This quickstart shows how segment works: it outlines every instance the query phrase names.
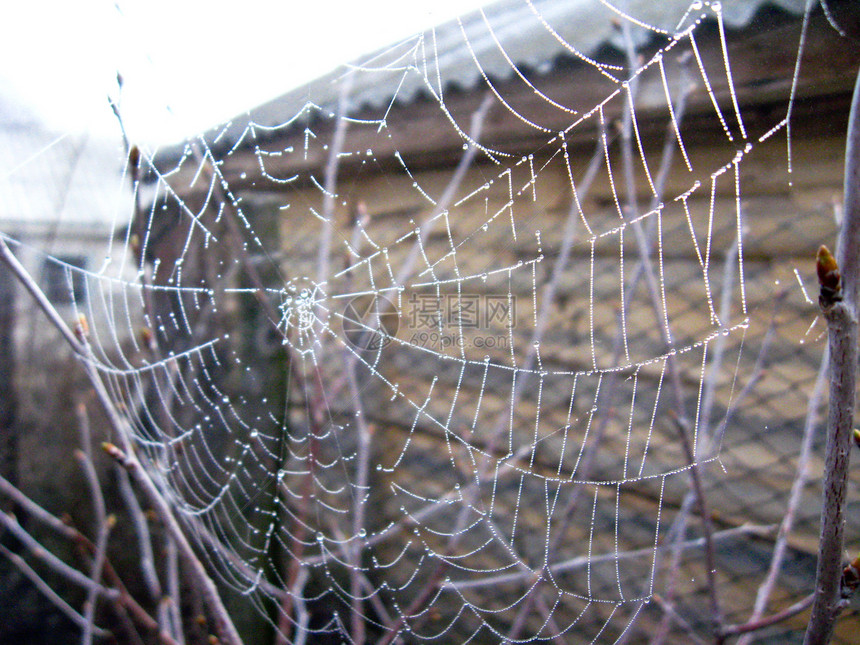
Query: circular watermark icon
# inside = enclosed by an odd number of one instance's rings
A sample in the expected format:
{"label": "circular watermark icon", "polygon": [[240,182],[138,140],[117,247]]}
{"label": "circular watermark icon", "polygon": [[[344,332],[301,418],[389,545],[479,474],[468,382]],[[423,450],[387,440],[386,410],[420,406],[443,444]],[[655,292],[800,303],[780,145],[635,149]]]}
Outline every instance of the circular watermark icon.
{"label": "circular watermark icon", "polygon": [[344,336],[349,344],[360,351],[377,351],[388,345],[396,335],[400,324],[400,316],[395,304],[384,296],[376,294],[363,294],[351,298],[347,303],[344,309],[342,318]]}

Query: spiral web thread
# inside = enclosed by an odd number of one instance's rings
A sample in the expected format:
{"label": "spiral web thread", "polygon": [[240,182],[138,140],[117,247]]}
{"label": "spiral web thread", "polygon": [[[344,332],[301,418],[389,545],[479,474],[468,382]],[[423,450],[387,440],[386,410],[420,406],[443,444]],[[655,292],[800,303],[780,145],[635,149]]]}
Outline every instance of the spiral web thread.
{"label": "spiral web thread", "polygon": [[[350,639],[481,642],[565,639],[610,643],[654,627],[652,600],[677,584],[679,557],[703,582],[700,521],[691,517],[691,479],[697,474],[712,492],[734,475],[725,448],[742,423],[759,423],[739,407],[761,370],[759,348],[774,314],[773,295],[745,261],[745,240],[762,235],[744,211],[744,160],[788,129],[786,112],[749,129],[736,96],[720,4],[693,2],[671,31],[650,25],[605,1],[594,5],[617,22],[618,64],[603,63],[567,43],[539,7],[526,1],[535,20],[606,88],[598,102],[575,109],[544,93],[517,67],[487,18],[483,26],[516,76],[551,110],[567,114],[568,126],[555,132],[518,110],[484,69],[463,22],[458,47],[469,50],[484,101],[468,115],[450,113],[434,31],[400,44],[395,58],[355,66],[338,79],[341,105],[333,111],[310,102],[277,126],[249,123],[229,147],[216,134],[191,141],[172,166],[144,158],[136,214],[103,268],[85,274],[92,359],[109,384],[148,466],[193,534],[220,584],[246,598],[288,639],[306,642],[327,633]],[[398,94],[372,118],[351,116],[351,89],[363,75],[392,79],[394,89],[416,84],[462,140],[459,178],[426,171],[405,153],[376,153],[389,136],[387,118]],[[686,99],[696,90],[707,96],[706,121],[723,134],[704,157],[687,145],[683,119]],[[480,137],[491,110],[512,115],[534,131],[528,150],[496,149]],[[666,142],[655,148],[640,131],[640,88],[658,88]],[[706,59],[699,45],[703,24],[716,31],[720,54]],[[281,176],[282,163],[311,158],[326,162]],[[795,268],[789,299],[805,300],[804,279]],[[278,135],[298,130],[301,146],[277,148]],[[343,147],[347,131],[368,142],[361,150]],[[134,280],[110,273],[131,263],[138,268]],[[717,527],[716,543],[738,533]],[[797,346],[818,336],[808,330]]]}

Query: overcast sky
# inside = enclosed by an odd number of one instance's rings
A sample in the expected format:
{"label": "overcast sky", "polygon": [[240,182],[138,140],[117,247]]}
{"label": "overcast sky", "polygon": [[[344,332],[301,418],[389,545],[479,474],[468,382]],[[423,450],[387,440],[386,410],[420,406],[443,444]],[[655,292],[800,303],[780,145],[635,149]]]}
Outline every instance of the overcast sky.
{"label": "overcast sky", "polygon": [[89,130],[99,135],[115,136],[119,130],[107,104],[107,95],[118,97],[116,75],[119,71],[124,80],[121,102],[123,119],[132,139],[150,144],[171,143],[205,129],[328,72],[340,64],[452,18],[490,0],[247,0],[228,2],[224,0],[43,0],[6,2],[3,13],[4,33],[0,43],[0,87],[34,108],[47,123],[60,130]]}

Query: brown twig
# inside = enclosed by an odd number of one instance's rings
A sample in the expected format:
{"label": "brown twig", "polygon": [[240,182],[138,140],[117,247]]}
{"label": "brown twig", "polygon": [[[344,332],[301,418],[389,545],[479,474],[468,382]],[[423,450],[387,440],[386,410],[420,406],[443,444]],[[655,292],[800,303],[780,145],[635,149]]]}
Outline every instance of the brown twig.
{"label": "brown twig", "polygon": [[165,606],[171,633],[175,635],[180,644],[184,644],[184,636],[180,606],[180,579],[176,544],[172,536],[166,535],[165,540],[166,577],[167,595],[160,600],[161,606]]}
{"label": "brown twig", "polygon": [[[105,563],[109,534],[116,521],[114,516],[108,517],[100,483],[91,456],[91,438],[89,418],[83,400],[78,400],[75,407],[82,448],[74,452],[75,457],[82,466],[89,489],[95,516],[95,524],[98,529],[90,575],[91,579],[96,582],[100,581]],[[86,621],[82,637],[82,645],[90,645],[92,641],[96,605],[98,598],[95,589],[90,589],[84,604],[84,617]],[[79,326],[80,336],[86,339],[86,335]]]}
{"label": "brown twig", "polygon": [[[803,492],[810,477],[809,466],[821,400],[827,375],[828,355],[825,350],[813,390],[809,399],[800,454],[798,458],[796,472],[792,485],[786,510],[777,535],[768,572],[757,593],[753,611],[746,624],[757,624],[769,619],[763,617],[767,604],[780,572],[788,544],[788,538],[792,530],[797,511],[804,496]],[[751,637],[743,636],[736,645],[748,645]],[[727,627],[723,633],[730,635]]]}
{"label": "brown twig", "polygon": [[750,633],[771,626],[795,616],[807,610],[812,604],[815,594],[811,594],[803,599],[781,611],[769,616],[738,625],[730,625],[725,627],[722,632],[723,636],[729,636]]}
{"label": "brown twig", "polygon": [[[124,451],[112,444],[106,443],[101,444],[106,453],[113,458],[124,468],[143,491],[163,521],[167,530],[175,541],[183,560],[199,589],[207,608],[211,611],[219,638],[230,645],[241,645],[242,641],[225,608],[216,587],[193,550],[183,530],[175,518],[167,502],[138,460],[133,454]],[[121,423],[117,420],[120,431],[122,431]]]}
{"label": "brown twig", "polygon": [[685,618],[678,613],[672,601],[655,593],[652,598],[656,604],[660,607],[664,614],[666,621],[674,623],[682,630],[689,641],[698,645],[705,645],[705,641],[698,636],[693,628]]}
{"label": "brown twig", "polygon": [[184,532],[176,520],[168,503],[134,455],[127,427],[112,401],[85,345],[77,339],[31,276],[12,253],[5,241],[0,237],[0,260],[5,262],[80,359],[91,384],[112,428],[125,447],[125,451],[115,448],[108,452],[130,472],[164,522],[167,529],[173,536],[196,584],[200,586],[205,601],[213,616],[220,639],[230,645],[239,645],[241,640],[226,610],[214,584],[194,552]]}
{"label": "brown twig", "polygon": [[340,88],[336,117],[336,124],[324,171],[323,201],[322,216],[323,221],[319,239],[316,282],[322,284],[328,280],[330,273],[331,245],[335,224],[335,201],[337,190],[337,181],[340,164],[340,157],[344,144],[349,122],[346,117],[349,109],[349,97],[355,76],[353,71],[347,75]]}
{"label": "brown twig", "polygon": [[[318,437],[322,435],[325,419],[322,383],[315,380],[313,384],[313,395],[307,399],[309,415],[307,465],[307,469],[303,476],[295,532],[292,536],[291,552],[294,558],[290,561],[287,573],[287,588],[296,589],[300,580],[307,580],[303,573],[302,561],[309,525],[307,519],[310,512],[310,504],[313,497],[312,493],[316,477],[316,463],[318,447]],[[292,593],[283,598],[278,615],[278,631],[275,641],[276,645],[286,645],[292,619],[294,603],[301,597],[302,589],[298,589],[297,593]],[[284,485],[279,482],[279,490]]]}
{"label": "brown twig", "polygon": [[457,165],[441,196],[436,203],[433,210],[426,219],[420,228],[415,241],[398,270],[395,281],[398,287],[403,285],[412,273],[415,264],[423,247],[436,225],[437,218],[445,212],[451,204],[468,171],[472,166],[479,147],[478,143],[481,138],[487,115],[493,103],[491,93],[486,93],[476,111],[471,115],[470,126],[468,137],[473,143],[469,145]]}
{"label": "brown twig", "polygon": [[369,484],[369,467],[372,433],[365,416],[354,362],[349,362],[346,366],[352,403],[354,407],[358,436],[355,490],[353,505],[352,539],[350,544],[348,558],[350,565],[351,625],[351,635],[354,643],[364,643],[366,636],[365,619],[362,613],[361,586],[361,555],[363,548],[363,537],[366,531],[365,527],[366,519],[365,515],[366,503],[370,495]]}
{"label": "brown twig", "polygon": [[716,559],[711,522],[707,502],[695,453],[689,437],[689,433],[684,421],[673,414],[669,414],[677,427],[683,449],[689,463],[691,482],[697,503],[702,526],[702,530],[705,543],[704,561],[711,605],[711,620],[718,645],[724,641],[722,635],[722,614],[717,593],[716,570]]}
{"label": "brown twig", "polygon": [[[75,451],[75,457],[82,465],[92,501],[98,530],[90,577],[96,583],[101,579],[105,563],[109,534],[116,522],[115,516],[107,516],[105,504],[100,485],[95,469],[89,454],[89,424],[83,404],[79,402],[77,409],[79,419],[84,450]],[[82,639],[83,645],[89,645],[92,641],[93,630],[92,629],[98,595],[95,588],[90,588],[84,606],[84,615],[86,622]]]}
{"label": "brown twig", "polygon": [[[549,570],[555,575],[581,570],[591,565],[607,562],[624,561],[653,557],[655,551],[655,547],[645,547],[629,551],[596,555],[582,555],[550,565]],[[534,577],[534,571],[513,573],[504,573],[484,578],[465,580],[452,580],[444,584],[442,588],[462,592],[469,589],[479,589],[483,587],[495,587],[516,582],[522,582]],[[716,541],[734,539],[740,536],[764,536],[772,533],[776,526],[742,525],[742,526],[713,533],[712,539]],[[683,541],[679,546],[684,551],[704,548],[706,543],[703,537]],[[658,546],[656,552],[664,552],[675,548],[675,544]]]}
{"label": "brown twig", "polygon": [[[81,551],[89,556],[95,552],[96,546],[75,528],[64,522],[46,511],[6,480],[0,476],[0,491],[11,499],[31,518],[39,521],[64,537],[78,545]],[[111,586],[119,591],[119,597],[117,601],[123,610],[128,611],[135,620],[147,629],[157,633],[160,640],[164,645],[176,645],[175,641],[164,632],[160,632],[158,623],[146,612],[128,592],[109,561],[105,561],[105,577]]]}
{"label": "brown twig", "polygon": [[[639,79],[634,73],[627,87],[628,108],[625,112],[620,133],[628,200],[625,219],[632,222],[640,255],[635,272],[629,283],[624,285],[618,329],[614,343],[611,362],[616,365],[622,351],[626,351],[625,323],[633,296],[643,277],[647,279],[658,320],[657,325],[663,327],[667,346],[671,345],[668,329],[661,326],[656,283],[650,259],[652,243],[639,222],[633,166],[633,114]],[[684,82],[673,113],[674,117],[667,130],[650,209],[655,210],[660,202],[674,157],[676,129],[685,111],[687,97],[693,86]],[[588,450],[580,464],[579,475],[587,477],[596,459],[597,449],[608,425],[619,380],[617,373],[609,373],[604,389],[601,419],[597,425]],[[580,487],[573,492],[555,528],[556,534],[548,549],[547,561],[551,561],[560,547],[568,525],[574,518],[584,489]],[[542,309],[539,321],[543,320],[554,297],[554,291],[559,271],[564,269],[573,235],[566,228],[562,251],[553,272],[553,277],[542,296]],[[537,594],[536,590],[525,600],[507,635],[509,639],[516,639],[523,628]],[[605,161],[606,168],[610,172],[606,126],[601,109],[600,114],[601,130],[599,136],[601,142],[589,168],[597,170],[599,161]],[[637,68],[635,46],[627,28],[624,34],[628,61],[632,70]],[[683,414],[680,384],[674,362],[670,362],[669,369],[675,386],[679,413]],[[586,172],[587,181],[579,199],[574,200],[577,206],[590,186],[591,176]],[[576,220],[569,219],[568,225]]]}
{"label": "brown twig", "polygon": [[[12,552],[0,543],[0,553],[10,560],[34,585],[40,591],[49,599],[52,604],[56,607],[73,622],[84,630],[87,623],[86,619],[63,600],[26,562],[23,558]],[[102,637],[108,636],[109,632],[93,626],[92,630],[93,634]]]}
{"label": "brown twig", "polygon": [[0,524],[19,540],[23,543],[30,553],[53,571],[69,581],[89,591],[110,600],[116,600],[120,595],[118,590],[106,587],[65,563],[54,554],[46,549],[21,526],[13,515],[0,512]]}
{"label": "brown twig", "polygon": [[139,555],[138,559],[144,583],[152,601],[158,603],[162,594],[161,586],[155,566],[148,521],[131,487],[127,471],[121,468],[117,468],[117,477],[119,485],[119,491],[133,525],[138,545]]}
{"label": "brown twig", "polygon": [[[478,141],[488,112],[492,104],[491,96],[486,94],[477,110],[472,114],[470,126],[470,143],[438,203],[433,213],[442,213],[453,198],[456,191],[473,161],[479,145]],[[424,584],[417,592],[412,602],[393,623],[388,621],[385,626],[385,635],[380,641],[380,645],[388,645],[399,638],[401,630],[409,619],[415,617],[429,600],[438,592],[440,584],[449,565],[445,558],[440,558],[439,564],[432,571]],[[398,273],[397,281],[400,285],[408,277],[420,247],[432,229],[432,222],[435,218],[435,214],[423,226],[409,256]],[[461,531],[466,522],[471,501],[462,505],[446,549],[447,553],[453,553],[461,537]],[[501,412],[494,435],[498,436],[503,429],[505,414]],[[481,468],[484,473],[490,466],[490,462],[486,459]],[[476,497],[480,488],[476,486],[472,489],[472,495]],[[478,474],[476,481],[483,478]]]}
{"label": "brown twig", "polygon": [[[857,288],[860,275],[860,162],[860,73],[858,73],[852,101],[847,138],[844,189],[844,214],[835,259],[823,246],[819,253],[817,264],[821,289],[820,304],[828,326],[828,340],[830,356],[830,389],[820,541],[813,608],[804,641],[805,645],[825,644],[831,639],[837,618],[843,607],[840,591],[847,474],[850,456],[851,438],[854,423],[857,365]],[[838,279],[841,272],[841,289]]]}
{"label": "brown twig", "polygon": [[25,512],[27,516],[36,520],[47,526],[67,539],[72,540],[76,540],[80,534],[78,531],[47,511],[14,486],[6,479],[0,476],[0,492],[7,496]]}

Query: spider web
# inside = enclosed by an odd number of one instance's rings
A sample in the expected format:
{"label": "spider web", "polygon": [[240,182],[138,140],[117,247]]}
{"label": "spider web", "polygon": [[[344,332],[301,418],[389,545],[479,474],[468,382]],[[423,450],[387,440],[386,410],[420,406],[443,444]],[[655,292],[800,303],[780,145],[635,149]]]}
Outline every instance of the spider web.
{"label": "spider web", "polygon": [[[785,113],[749,128],[736,96],[721,4],[695,1],[679,15],[630,16],[620,4],[594,3],[617,53],[599,59],[571,44],[551,5],[528,1],[530,28],[544,30],[588,73],[600,93],[574,106],[544,92],[503,43],[511,25],[488,11],[477,21],[461,21],[453,41],[430,30],[334,78],[336,106],[307,101],[296,114],[231,124],[188,143],[172,161],[149,155],[129,167],[138,206],[114,260],[138,267],[133,282],[87,272],[93,358],[128,416],[129,428],[153,473],[190,529],[222,585],[247,598],[285,637],[299,642],[329,634],[357,640],[525,641],[572,637],[599,642],[621,639],[660,590],[666,556],[661,546],[679,514],[677,503],[700,468],[719,479],[722,445],[754,357],[743,350],[749,333],[762,333],[750,316],[769,296],[749,291],[743,243],[750,227],[742,206],[742,165],[761,143],[787,130]],[[415,149],[387,151],[391,112],[410,101],[431,107],[462,144],[451,173],[433,172]],[[468,113],[451,113],[445,56],[466,51],[480,99]],[[706,98],[696,124],[723,133],[706,158],[692,153],[682,119],[692,91]],[[533,132],[528,147],[484,143],[494,113],[517,119]],[[517,78],[565,127],[553,128],[498,89],[500,78]],[[719,55],[707,59],[698,46],[702,29],[716,30]],[[375,105],[367,85],[390,83],[394,97]],[[639,121],[657,111],[666,131],[643,133]]]}

